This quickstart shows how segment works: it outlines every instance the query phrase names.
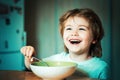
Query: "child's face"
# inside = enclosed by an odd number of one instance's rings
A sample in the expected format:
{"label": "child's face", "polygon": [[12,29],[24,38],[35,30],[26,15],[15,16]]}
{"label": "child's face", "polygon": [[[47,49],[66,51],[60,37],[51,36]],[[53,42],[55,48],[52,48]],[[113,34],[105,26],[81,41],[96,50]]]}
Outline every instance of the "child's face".
{"label": "child's face", "polygon": [[78,53],[76,54],[86,53],[88,54],[91,43],[94,43],[93,37],[92,33],[91,28],[89,25],[88,21],[82,17],[79,17],[75,16],[77,17],[68,18],[68,20],[66,21],[64,30],[63,37],[64,42],[70,53]]}

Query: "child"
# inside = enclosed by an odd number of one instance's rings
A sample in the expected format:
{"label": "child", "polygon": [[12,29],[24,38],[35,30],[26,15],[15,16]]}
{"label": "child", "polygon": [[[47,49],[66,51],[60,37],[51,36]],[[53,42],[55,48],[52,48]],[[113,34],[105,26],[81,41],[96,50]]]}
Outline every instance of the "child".
{"label": "child", "polygon": [[[60,19],[60,32],[64,42],[64,45],[65,51],[59,54],[54,55],[44,59],[45,60],[53,60],[70,61],[75,62],[78,64],[78,68],[79,72],[81,72],[80,76],[87,76],[92,78],[105,79],[107,78],[107,68],[108,66],[106,62],[101,60],[100,57],[102,56],[101,39],[103,38],[104,34],[104,33],[101,22],[99,18],[95,12],[90,9],[86,8],[84,9],[76,9],[70,10],[63,15]],[[29,66],[31,62],[31,58],[35,53],[35,49],[31,46],[25,46],[21,48],[21,52],[24,54],[25,58],[25,64],[28,69],[30,69]]]}

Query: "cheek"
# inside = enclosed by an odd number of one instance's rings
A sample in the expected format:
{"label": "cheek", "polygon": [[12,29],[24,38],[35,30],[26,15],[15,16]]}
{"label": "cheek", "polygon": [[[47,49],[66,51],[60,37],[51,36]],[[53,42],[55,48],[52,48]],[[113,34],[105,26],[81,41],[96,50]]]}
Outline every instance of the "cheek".
{"label": "cheek", "polygon": [[91,43],[93,40],[93,39],[92,35],[88,34],[84,35],[82,35],[82,39],[83,38],[85,42],[87,42]]}
{"label": "cheek", "polygon": [[67,34],[63,34],[63,38],[64,42],[67,40]]}
{"label": "cheek", "polygon": [[65,40],[66,36],[65,32],[64,34],[63,32],[63,40]]}
{"label": "cheek", "polygon": [[64,43],[67,43],[68,42],[69,34],[68,33],[64,33],[63,35],[63,39]]}
{"label": "cheek", "polygon": [[68,35],[70,35],[66,32],[64,32],[63,35],[63,39],[67,38]]}

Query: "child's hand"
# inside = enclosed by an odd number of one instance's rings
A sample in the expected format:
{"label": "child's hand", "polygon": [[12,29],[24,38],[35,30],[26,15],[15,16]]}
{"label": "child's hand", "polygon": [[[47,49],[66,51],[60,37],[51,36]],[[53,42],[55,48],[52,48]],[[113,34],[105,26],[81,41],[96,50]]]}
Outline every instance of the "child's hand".
{"label": "child's hand", "polygon": [[31,59],[33,54],[34,56],[35,52],[35,51],[33,47],[31,46],[26,46],[22,47],[20,51],[21,51],[21,52],[25,57],[25,64],[28,69],[30,69]]}
{"label": "child's hand", "polygon": [[20,51],[21,51],[22,54],[26,57],[30,59],[32,56],[33,55],[35,54],[35,49],[31,46],[26,46],[22,47]]}

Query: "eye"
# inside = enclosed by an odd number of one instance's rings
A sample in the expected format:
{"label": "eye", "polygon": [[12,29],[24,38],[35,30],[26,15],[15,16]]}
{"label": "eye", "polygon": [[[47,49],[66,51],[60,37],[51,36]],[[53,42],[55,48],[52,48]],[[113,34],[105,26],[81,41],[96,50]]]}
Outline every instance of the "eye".
{"label": "eye", "polygon": [[85,31],[87,29],[83,28],[79,28],[79,30],[84,30]]}
{"label": "eye", "polygon": [[66,30],[72,30],[72,28],[66,28]]}

